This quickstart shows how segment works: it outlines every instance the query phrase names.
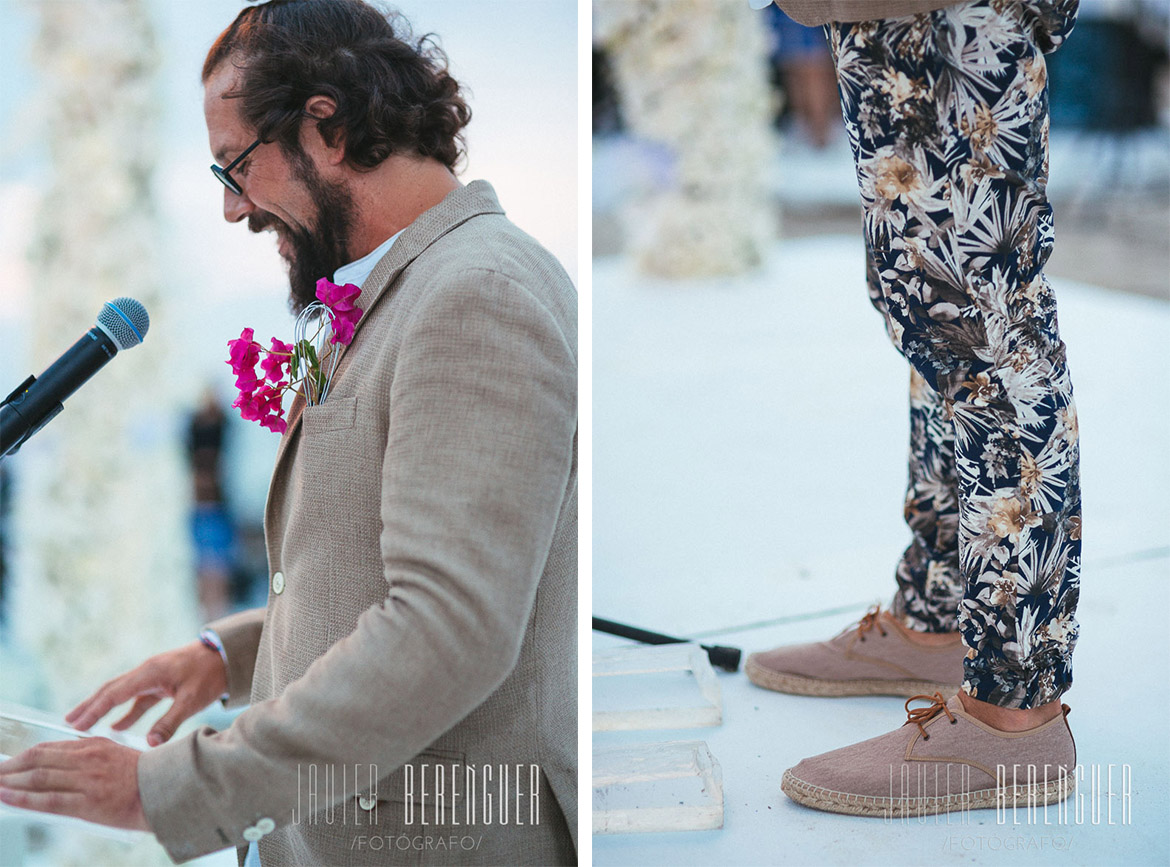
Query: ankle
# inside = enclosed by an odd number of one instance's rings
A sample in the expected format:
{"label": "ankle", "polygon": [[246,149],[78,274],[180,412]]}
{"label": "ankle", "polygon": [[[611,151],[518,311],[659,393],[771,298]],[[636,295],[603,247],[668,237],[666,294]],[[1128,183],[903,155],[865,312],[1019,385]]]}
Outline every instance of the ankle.
{"label": "ankle", "polygon": [[1062,704],[1057,700],[1031,709],[1009,709],[978,700],[961,690],[958,695],[964,711],[981,722],[1000,731],[1011,732],[1025,731],[1044,724],[1062,714]]}

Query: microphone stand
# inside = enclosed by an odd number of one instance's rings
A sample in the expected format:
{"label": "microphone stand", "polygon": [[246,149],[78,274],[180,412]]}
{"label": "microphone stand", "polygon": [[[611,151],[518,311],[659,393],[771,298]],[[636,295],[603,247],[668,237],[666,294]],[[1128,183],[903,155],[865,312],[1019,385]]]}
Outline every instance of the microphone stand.
{"label": "microphone stand", "polygon": [[[592,621],[592,630],[635,640],[644,643],[657,645],[688,642],[688,639],[673,637],[593,616]],[[742,653],[738,648],[715,645],[704,645],[699,645],[706,651],[711,664],[730,672],[738,671]]]}

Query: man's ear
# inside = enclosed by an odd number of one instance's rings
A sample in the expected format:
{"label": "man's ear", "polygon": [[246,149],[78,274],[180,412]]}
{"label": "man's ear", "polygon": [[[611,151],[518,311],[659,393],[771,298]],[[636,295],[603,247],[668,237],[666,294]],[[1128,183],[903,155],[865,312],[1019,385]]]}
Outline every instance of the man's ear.
{"label": "man's ear", "polygon": [[329,96],[319,94],[311,97],[306,101],[304,108],[304,119],[307,127],[302,131],[303,145],[313,151],[317,151],[320,157],[329,165],[339,165],[345,160],[345,139],[344,132],[339,130],[334,133],[332,142],[321,135],[317,127],[317,121],[331,117],[337,110],[336,102]]}

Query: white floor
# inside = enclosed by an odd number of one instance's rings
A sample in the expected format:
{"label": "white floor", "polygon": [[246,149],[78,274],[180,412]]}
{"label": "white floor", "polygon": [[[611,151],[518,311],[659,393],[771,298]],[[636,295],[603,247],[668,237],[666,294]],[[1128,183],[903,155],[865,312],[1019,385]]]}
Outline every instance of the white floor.
{"label": "white floor", "polygon": [[[595,260],[593,283],[593,612],[599,616],[751,650],[828,637],[892,592],[894,563],[908,539],[900,514],[905,475],[907,370],[865,297],[859,239],[824,237],[781,242],[763,271],[740,279],[667,284],[634,275],[625,259]],[[1170,410],[1166,407],[1170,304],[1058,281],[1061,330],[1068,348],[1081,425],[1085,529],[1080,641],[1075,658],[1075,686],[1066,696],[1081,765],[1131,765],[1133,824],[997,825],[994,812],[974,812],[971,824],[891,823],[816,812],[791,803],[779,790],[780,775],[800,758],[888,731],[906,720],[899,698],[815,699],[781,695],[756,688],[741,674],[721,674],[725,721],[720,728],[595,735],[594,744],[703,738],[722,765],[726,823],[721,831],[595,837],[596,864],[884,864],[955,863],[1164,864],[1170,861],[1165,825],[1170,804],[1170,704],[1165,693],[1170,621]],[[595,648],[621,643],[595,633]]]}

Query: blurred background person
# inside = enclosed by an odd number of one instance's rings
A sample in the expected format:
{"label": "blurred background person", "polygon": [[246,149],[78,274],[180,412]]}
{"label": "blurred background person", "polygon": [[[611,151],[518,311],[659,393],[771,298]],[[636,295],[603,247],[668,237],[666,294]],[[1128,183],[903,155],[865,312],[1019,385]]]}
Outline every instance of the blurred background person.
{"label": "blurred background person", "polygon": [[193,484],[192,534],[196,555],[196,576],[202,621],[214,620],[227,613],[232,602],[232,578],[236,569],[236,548],[235,531],[225,498],[223,480],[223,457],[227,428],[227,419],[216,390],[208,386],[202,396],[202,402],[191,417],[188,429],[187,449]]}
{"label": "blurred background person", "polygon": [[832,58],[820,29],[807,27],[796,22],[773,4],[765,10],[773,37],[770,58],[772,69],[772,85],[785,97],[778,120],[788,119],[793,122],[790,134],[804,137],[817,149],[825,147],[839,130],[839,104]]}

